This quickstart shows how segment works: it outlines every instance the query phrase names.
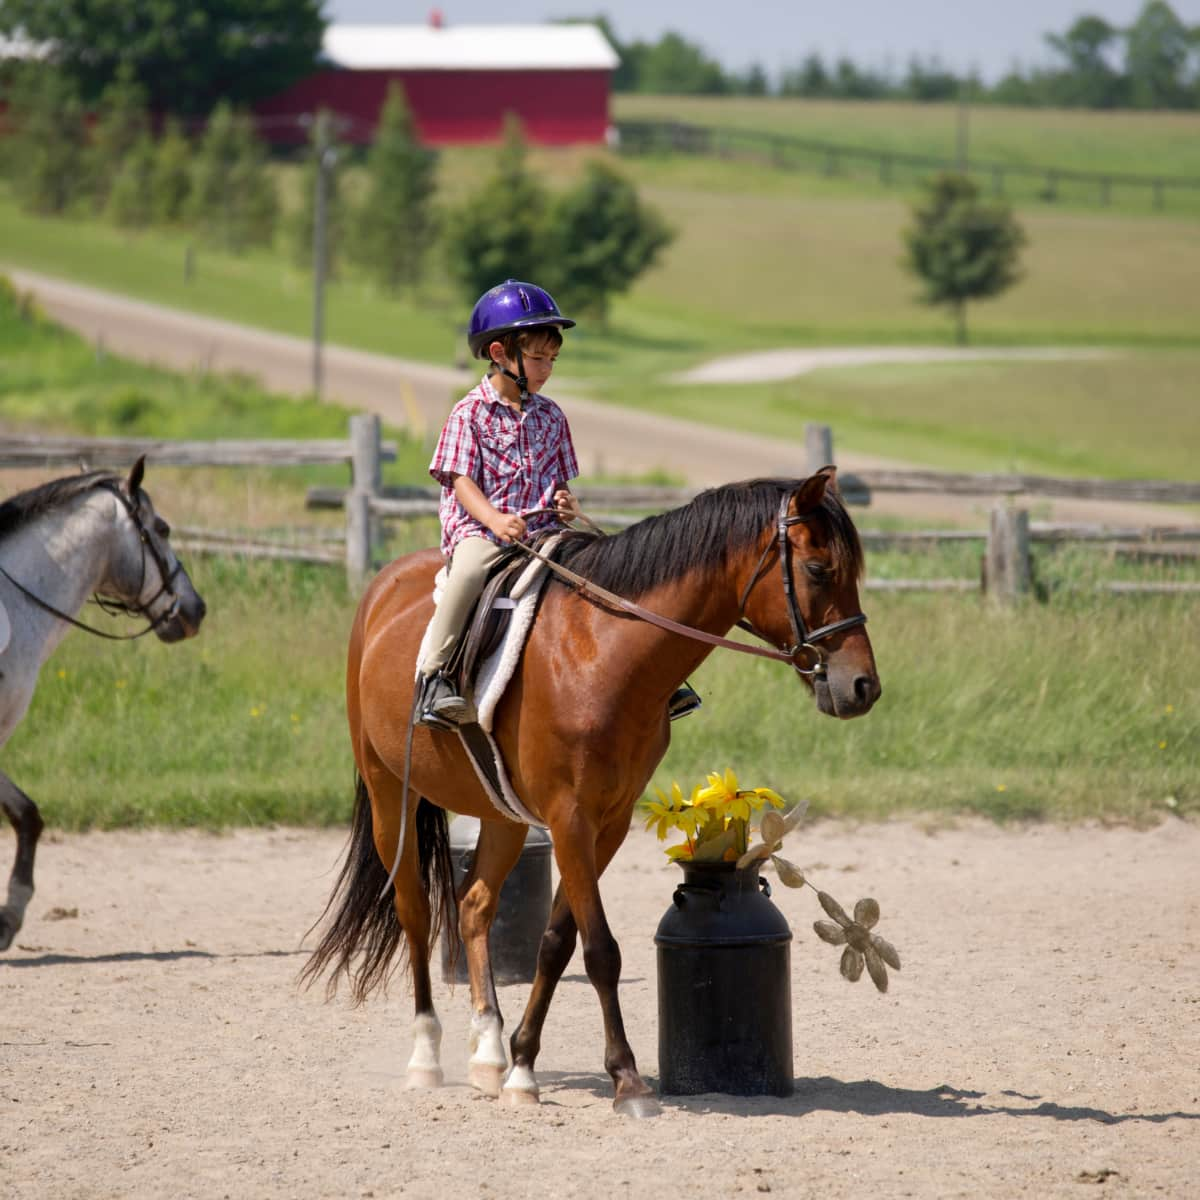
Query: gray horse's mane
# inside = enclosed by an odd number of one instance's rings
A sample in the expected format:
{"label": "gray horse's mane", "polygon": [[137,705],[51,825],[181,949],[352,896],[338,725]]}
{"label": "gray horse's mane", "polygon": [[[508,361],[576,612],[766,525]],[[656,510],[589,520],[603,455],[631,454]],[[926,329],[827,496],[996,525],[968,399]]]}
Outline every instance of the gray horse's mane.
{"label": "gray horse's mane", "polygon": [[84,492],[119,481],[119,476],[107,470],[96,470],[57,479],[19,493],[0,503],[0,540],[4,539],[38,518],[70,502]]}

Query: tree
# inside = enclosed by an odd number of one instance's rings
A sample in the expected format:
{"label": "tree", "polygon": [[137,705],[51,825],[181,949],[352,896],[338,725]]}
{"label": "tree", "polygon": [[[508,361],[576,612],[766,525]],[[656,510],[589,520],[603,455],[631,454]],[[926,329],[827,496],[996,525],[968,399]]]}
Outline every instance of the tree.
{"label": "tree", "polygon": [[69,209],[83,193],[85,148],[84,113],[74,81],[52,68],[32,62],[17,73],[10,96],[10,120],[17,130],[11,160],[14,165],[14,185],[19,202],[25,210],[43,215],[58,214]]}
{"label": "tree", "polygon": [[153,185],[156,161],[156,146],[149,132],[143,132],[121,159],[108,191],[105,210],[109,219],[118,225],[127,228],[141,228],[151,223],[154,215],[154,192]]}
{"label": "tree", "polygon": [[687,41],[679,33],[667,32],[655,43],[646,47],[638,57],[637,90],[646,93],[671,94],[724,94],[730,89],[719,64],[706,56],[701,48]]}
{"label": "tree", "polygon": [[966,302],[997,295],[1018,279],[1017,256],[1025,241],[1024,233],[1006,204],[981,202],[977,185],[964,175],[945,172],[928,181],[925,200],[914,209],[915,224],[904,233],[907,251],[905,265],[924,280],[923,302],[933,305],[948,304],[954,316],[958,344],[967,343]]}
{"label": "tree", "polygon": [[437,155],[421,144],[403,90],[397,83],[392,85],[382,108],[376,135],[367,160],[368,188],[366,198],[356,214],[353,226],[355,233],[350,247],[353,257],[390,290],[415,286],[422,279],[429,246],[436,230],[433,197],[436,186]]}
{"label": "tree", "polygon": [[549,221],[556,253],[546,276],[555,298],[570,310],[593,314],[604,323],[611,296],[627,291],[639,275],[652,267],[674,236],[660,215],[640,202],[633,184],[600,160],[587,163],[584,181],[555,200]]}
{"label": "tree", "polygon": [[121,63],[128,63],[146,91],[151,110],[191,116],[205,116],[223,98],[236,107],[275,94],[315,69],[326,23],[321,14],[322,0],[155,0],[152,4],[121,0],[0,0],[0,34],[21,33],[31,41],[51,45],[51,60],[76,82],[86,103],[95,100],[115,76]]}
{"label": "tree", "polygon": [[1126,69],[1132,106],[1143,109],[1188,107],[1189,101],[1184,75],[1191,49],[1191,36],[1170,5],[1161,0],[1148,0],[1126,35]]}
{"label": "tree", "polygon": [[509,277],[536,281],[546,276],[550,260],[545,230],[548,201],[544,188],[526,167],[527,147],[518,117],[508,114],[494,174],[458,208],[451,210],[446,219],[446,249],[448,269],[470,303],[494,285]]}
{"label": "tree", "polygon": [[173,225],[183,220],[188,208],[192,184],[191,177],[192,148],[183,133],[181,123],[175,118],[168,118],[156,147],[154,167],[150,183],[153,220]]}
{"label": "tree", "polygon": [[271,240],[278,211],[278,198],[273,179],[268,173],[264,148],[255,133],[251,119],[223,102],[214,111],[198,150],[189,205],[189,215],[215,241],[235,252],[255,243],[266,243]]}
{"label": "tree", "polygon": [[115,180],[120,172],[125,159],[136,143],[146,135],[148,128],[145,91],[137,81],[130,63],[124,62],[101,95],[89,153],[89,181],[94,193],[97,208],[104,209]]}
{"label": "tree", "polygon": [[1107,59],[1120,35],[1119,30],[1100,17],[1084,14],[1063,34],[1046,34],[1046,40],[1049,46],[1066,61],[1066,70],[1059,74],[1055,89],[1060,103],[1095,108],[1108,108],[1118,106],[1123,100],[1123,78]]}

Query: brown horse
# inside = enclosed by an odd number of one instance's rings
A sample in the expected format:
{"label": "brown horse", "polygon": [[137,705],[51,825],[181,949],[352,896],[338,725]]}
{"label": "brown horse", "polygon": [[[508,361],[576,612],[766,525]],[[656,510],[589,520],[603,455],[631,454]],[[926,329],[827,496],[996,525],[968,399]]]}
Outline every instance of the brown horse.
{"label": "brown horse", "polygon": [[[635,805],[669,744],[668,699],[711,651],[713,645],[643,620],[555,579],[548,585],[512,683],[497,708],[494,729],[518,797],[550,831],[560,879],[526,1010],[511,1040],[512,1068],[508,1073],[487,938],[502,883],[520,856],[527,828],[497,814],[454,734],[420,727],[411,734],[409,791],[403,789],[416,656],[432,607],[432,579],[442,561],[435,550],[398,558],[376,577],[361,600],[351,635],[347,676],[347,708],[358,778],[353,828],[345,862],[325,913],[332,916],[302,976],[310,983],[331,967],[330,991],[343,972],[351,978],[358,1003],[386,979],[403,934],[415,997],[414,1050],[407,1070],[410,1087],[440,1084],[440,1027],[432,1001],[429,957],[439,924],[457,915],[468,964],[473,1015],[468,1079],[481,1091],[514,1103],[537,1102],[534,1064],[552,994],[581,936],[585,969],[599,996],[605,1029],[605,1066],[615,1083],[614,1108],[631,1115],[654,1115],[659,1102],[638,1073],[617,1000],[621,958],[602,906],[598,880],[627,834]],[[820,712],[845,719],[867,713],[881,691],[857,596],[863,558],[857,533],[833,486],[834,470],[827,468],[807,480],[759,480],[707,490],[684,507],[651,517],[614,536],[568,543],[565,565],[594,584],[707,636],[723,635],[739,622],[777,649],[763,652],[788,660],[812,689]],[[446,810],[481,818],[481,833],[472,868],[454,897]],[[387,878],[395,861],[394,892]]]}

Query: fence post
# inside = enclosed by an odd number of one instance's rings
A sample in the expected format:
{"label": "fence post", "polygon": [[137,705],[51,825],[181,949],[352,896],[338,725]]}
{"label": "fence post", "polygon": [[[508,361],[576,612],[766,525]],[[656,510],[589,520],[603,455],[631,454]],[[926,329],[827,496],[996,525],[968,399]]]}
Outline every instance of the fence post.
{"label": "fence post", "polygon": [[1030,590],[1032,577],[1030,554],[1029,515],[1026,509],[1014,509],[1004,504],[997,504],[991,510],[984,565],[984,592],[1003,605],[1011,605]]}
{"label": "fence post", "polygon": [[346,524],[346,566],[348,582],[352,589],[360,588],[370,572],[374,542],[371,500],[379,495],[381,484],[380,454],[381,440],[381,422],[376,414],[357,414],[350,417],[351,469],[352,473],[351,486],[345,500]]}
{"label": "fence post", "polygon": [[824,466],[831,465],[835,462],[833,450],[831,428],[825,424],[807,423],[805,427],[806,464],[808,476],[814,474]]}

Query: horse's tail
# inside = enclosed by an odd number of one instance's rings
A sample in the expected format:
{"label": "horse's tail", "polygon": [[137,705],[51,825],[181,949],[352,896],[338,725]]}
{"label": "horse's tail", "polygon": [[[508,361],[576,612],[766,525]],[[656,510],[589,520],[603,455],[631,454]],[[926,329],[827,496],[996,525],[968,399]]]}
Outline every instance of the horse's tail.
{"label": "horse's tail", "polygon": [[[332,997],[342,974],[352,981],[353,1003],[362,1004],[376,987],[385,986],[391,972],[391,963],[404,932],[396,913],[392,889],[387,886],[389,876],[375,848],[371,799],[361,775],[356,775],[354,816],[347,853],[327,906],[316,924],[334,913],[299,978],[308,987],[331,968],[326,992]],[[432,946],[441,928],[456,928],[457,912],[447,819],[444,811],[421,797],[415,817],[421,880],[430,902],[432,919],[429,939]]]}

